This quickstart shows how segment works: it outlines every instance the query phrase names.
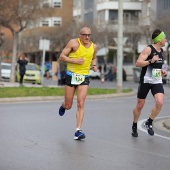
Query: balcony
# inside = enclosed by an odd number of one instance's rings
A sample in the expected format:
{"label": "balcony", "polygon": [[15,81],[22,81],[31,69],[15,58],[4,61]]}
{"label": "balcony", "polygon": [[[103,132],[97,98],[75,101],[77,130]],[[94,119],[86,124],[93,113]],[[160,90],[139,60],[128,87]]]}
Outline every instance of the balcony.
{"label": "balcony", "polygon": [[[97,5],[96,10],[97,8],[97,11],[105,10],[109,9],[107,10],[111,9],[114,10],[118,10],[118,2],[117,0],[115,1],[99,2]],[[142,3],[138,1],[130,0],[126,1],[124,1],[123,4],[123,9],[126,10],[141,10],[142,8]]]}
{"label": "balcony", "polygon": [[[118,28],[118,22],[117,20],[113,20],[115,21],[102,22],[96,26],[101,30],[99,31],[102,31],[106,29],[109,31],[107,32],[117,32]],[[137,21],[123,21],[123,31],[127,33],[135,33],[139,32],[139,22]]]}

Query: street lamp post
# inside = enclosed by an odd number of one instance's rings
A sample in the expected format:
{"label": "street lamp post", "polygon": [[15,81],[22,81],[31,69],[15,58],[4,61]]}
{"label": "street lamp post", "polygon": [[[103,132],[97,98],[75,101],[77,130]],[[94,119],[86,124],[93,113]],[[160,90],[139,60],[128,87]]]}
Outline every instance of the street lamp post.
{"label": "street lamp post", "polygon": [[42,38],[44,39],[40,39],[39,45],[39,49],[44,51],[43,52],[41,67],[41,79],[43,85],[44,68],[45,60],[45,54],[46,50],[49,50],[50,41],[46,39]]}
{"label": "street lamp post", "polygon": [[122,67],[123,51],[123,0],[119,0],[118,18],[118,44],[117,59],[117,92],[120,93],[121,93],[122,89]]}

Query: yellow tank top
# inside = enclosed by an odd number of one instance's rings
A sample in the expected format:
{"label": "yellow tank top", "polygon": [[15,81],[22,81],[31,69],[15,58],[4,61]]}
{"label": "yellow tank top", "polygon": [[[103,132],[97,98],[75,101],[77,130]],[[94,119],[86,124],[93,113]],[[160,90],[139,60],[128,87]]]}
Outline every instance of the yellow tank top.
{"label": "yellow tank top", "polygon": [[94,51],[94,47],[92,41],[90,46],[89,48],[85,48],[81,43],[79,38],[77,39],[80,45],[78,49],[76,49],[78,50],[72,53],[70,53],[68,57],[76,59],[80,58],[84,58],[84,63],[82,65],[70,63],[67,64],[67,70],[74,73],[85,75],[89,75],[89,71],[91,62],[93,57]]}

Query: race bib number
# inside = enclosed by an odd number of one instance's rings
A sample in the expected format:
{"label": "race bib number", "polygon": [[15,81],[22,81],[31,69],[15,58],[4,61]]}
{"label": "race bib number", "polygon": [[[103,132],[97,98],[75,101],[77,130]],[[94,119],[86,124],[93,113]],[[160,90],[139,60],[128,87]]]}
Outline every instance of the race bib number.
{"label": "race bib number", "polygon": [[72,75],[71,84],[78,85],[82,83],[85,79],[85,76],[80,74],[72,73]]}
{"label": "race bib number", "polygon": [[161,79],[161,69],[152,69],[152,77],[156,79]]}

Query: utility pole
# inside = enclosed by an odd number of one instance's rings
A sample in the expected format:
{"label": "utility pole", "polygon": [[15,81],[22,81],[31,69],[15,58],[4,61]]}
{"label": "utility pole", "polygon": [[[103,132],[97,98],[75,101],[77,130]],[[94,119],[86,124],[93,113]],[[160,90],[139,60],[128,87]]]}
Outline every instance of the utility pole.
{"label": "utility pole", "polygon": [[118,44],[117,49],[117,92],[120,93],[121,93],[122,89],[122,65],[123,61],[122,63],[123,57],[123,0],[119,0],[118,3],[119,3],[118,14],[118,41],[117,46]]}
{"label": "utility pole", "polygon": [[39,49],[43,51],[43,53],[41,65],[41,82],[43,86],[44,80],[44,70],[45,60],[45,56],[46,50],[49,50],[50,42],[49,40],[42,38],[41,40],[40,38],[39,45]]}

